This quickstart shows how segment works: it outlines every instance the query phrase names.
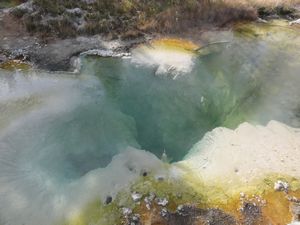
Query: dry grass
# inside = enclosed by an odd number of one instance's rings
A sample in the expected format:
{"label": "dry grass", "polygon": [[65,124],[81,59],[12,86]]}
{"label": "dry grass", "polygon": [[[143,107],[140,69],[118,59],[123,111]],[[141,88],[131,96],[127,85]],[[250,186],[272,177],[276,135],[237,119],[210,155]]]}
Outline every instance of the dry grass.
{"label": "dry grass", "polygon": [[285,6],[287,7],[292,6],[296,4],[300,4],[300,0],[211,0],[212,3],[220,3],[220,2],[226,5],[235,6],[237,7],[241,5],[247,6],[258,7],[269,7],[274,8],[280,6]]}
{"label": "dry grass", "polygon": [[[28,30],[35,33],[53,34],[62,37],[75,36],[79,34],[87,34],[108,33],[114,36],[122,35],[131,38],[144,32],[176,32],[184,30],[185,28],[200,27],[206,24],[220,26],[222,26],[238,20],[255,20],[258,16],[265,15],[279,14],[286,15],[290,13],[290,6],[296,4],[300,4],[300,0],[97,0],[93,3],[88,5],[82,1],[72,0],[33,0],[38,10],[32,14],[23,16],[23,12],[16,14],[23,17]],[[74,17],[67,13],[65,9],[71,9],[76,7],[81,8],[84,13],[85,26],[79,29],[74,24]],[[44,15],[55,19],[46,24],[41,22]],[[56,21],[55,18],[61,18]]]}

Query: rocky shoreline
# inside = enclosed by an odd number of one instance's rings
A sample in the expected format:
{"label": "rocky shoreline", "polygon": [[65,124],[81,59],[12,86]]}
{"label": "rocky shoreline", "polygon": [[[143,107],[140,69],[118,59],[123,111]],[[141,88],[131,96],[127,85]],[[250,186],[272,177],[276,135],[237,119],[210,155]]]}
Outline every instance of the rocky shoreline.
{"label": "rocky shoreline", "polygon": [[[146,32],[136,32],[135,28],[119,33],[119,35],[115,35],[115,29],[111,33],[103,32],[92,36],[87,33],[77,32],[77,34],[68,35],[64,38],[54,35],[51,28],[48,32],[31,32],[24,20],[24,16],[19,15],[16,11],[22,11],[22,15],[32,15],[32,0],[16,7],[7,9],[0,9],[0,66],[13,60],[30,64],[39,69],[54,71],[71,71],[75,70],[74,61],[81,53],[86,52],[93,54],[96,52],[100,56],[106,57],[115,56],[120,56],[128,54],[133,47],[139,44],[144,43],[157,36],[162,36],[165,34],[158,26],[156,30],[150,30]],[[274,19],[283,18],[289,20],[291,25],[295,25],[299,24],[300,10],[300,6],[296,6],[290,9],[286,9],[281,7],[274,9],[261,8],[257,15],[246,20],[255,20],[266,23],[270,20]],[[221,27],[215,24],[210,27],[204,25],[199,27],[192,26],[188,29],[188,33],[194,33],[194,37],[190,37],[193,41],[198,42],[196,34],[202,30],[219,29],[226,29],[231,26],[232,21],[224,18],[224,23],[220,23]],[[182,32],[177,32],[175,28],[173,33],[166,32],[175,37],[182,37]]]}
{"label": "rocky shoreline", "polygon": [[[138,44],[145,42],[146,38],[138,38],[126,41],[116,40],[110,41],[101,35],[85,36],[80,36],[72,38],[63,39],[57,38],[49,38],[45,39],[38,36],[29,34],[18,22],[17,19],[10,15],[8,10],[2,10],[0,13],[0,65],[12,60],[17,60],[31,64],[40,69],[51,71],[65,71],[74,70],[74,59],[82,53],[95,49],[98,50],[98,55],[106,57],[122,55],[124,53],[128,53],[130,49]],[[92,51],[90,54],[94,54]]]}

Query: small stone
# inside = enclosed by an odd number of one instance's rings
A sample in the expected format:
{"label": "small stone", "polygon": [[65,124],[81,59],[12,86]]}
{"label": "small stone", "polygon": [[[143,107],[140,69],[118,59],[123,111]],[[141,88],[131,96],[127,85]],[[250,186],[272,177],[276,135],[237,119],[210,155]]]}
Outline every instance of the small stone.
{"label": "small stone", "polygon": [[257,21],[259,23],[268,23],[268,21],[261,18],[258,18]]}
{"label": "small stone", "polygon": [[200,98],[201,103],[203,103],[205,99],[204,100],[204,96],[201,96],[201,100]]}
{"label": "small stone", "polygon": [[164,177],[163,176],[159,176],[158,178],[157,176],[157,180],[160,181],[164,181]]}
{"label": "small stone", "polygon": [[151,210],[151,205],[150,204],[146,204],[146,206],[147,210]]}
{"label": "small stone", "polygon": [[131,213],[132,215],[132,209],[124,207],[123,209],[122,207],[122,214],[126,217],[128,217]]}
{"label": "small stone", "polygon": [[157,204],[164,207],[169,203],[167,199],[165,198],[157,198]]}
{"label": "small stone", "polygon": [[4,55],[0,53],[0,63],[3,62],[5,62],[7,59],[8,58]]}
{"label": "small stone", "polygon": [[131,196],[134,202],[138,202],[139,201],[142,199],[142,194],[135,192],[131,194]]}
{"label": "small stone", "polygon": [[294,196],[287,196],[288,201],[296,203],[300,203],[300,200]]}
{"label": "small stone", "polygon": [[182,198],[182,194],[181,193],[177,193],[176,196],[177,198],[181,199]]}
{"label": "small stone", "polygon": [[146,207],[149,211],[151,208],[152,202],[155,198],[156,197],[155,193],[152,192],[148,195],[150,196],[145,197],[144,202],[146,203]]}
{"label": "small stone", "polygon": [[107,205],[111,203],[112,201],[112,197],[111,196],[107,196],[105,200],[105,204]]}
{"label": "small stone", "polygon": [[183,205],[179,205],[176,210],[177,212],[181,213],[183,211],[184,207]]}
{"label": "small stone", "polygon": [[300,25],[300,19],[296,19],[298,20],[292,21],[288,24],[290,25]]}
{"label": "small stone", "polygon": [[168,213],[168,210],[166,208],[162,208],[161,212],[160,213],[161,216],[163,217],[167,217]]}
{"label": "small stone", "polygon": [[279,180],[276,182],[275,182],[274,186],[274,190],[277,191],[281,191],[288,192],[289,186],[290,185],[286,182]]}
{"label": "small stone", "polygon": [[134,214],[132,217],[132,221],[137,222],[141,221],[140,220],[140,215],[138,214]]}
{"label": "small stone", "polygon": [[81,16],[83,12],[82,11],[80,8],[74,8],[72,9],[67,9],[66,11],[71,14],[78,16]]}
{"label": "small stone", "polygon": [[150,196],[148,197],[150,201],[153,201],[155,199],[156,195],[156,194],[152,192],[148,195]]}

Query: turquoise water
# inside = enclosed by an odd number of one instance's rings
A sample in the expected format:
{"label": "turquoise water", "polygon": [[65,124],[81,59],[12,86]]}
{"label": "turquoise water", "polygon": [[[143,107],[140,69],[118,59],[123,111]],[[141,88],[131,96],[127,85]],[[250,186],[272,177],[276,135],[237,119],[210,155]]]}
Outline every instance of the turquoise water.
{"label": "turquoise water", "polygon": [[[216,37],[229,42],[216,49],[206,49],[209,53],[195,58],[192,72],[179,76],[175,80],[167,76],[155,76],[157,67],[153,66],[143,66],[132,63],[131,59],[88,57],[82,58],[82,68],[80,74],[51,73],[41,71],[15,72],[0,70],[0,183],[5,190],[0,198],[10,206],[5,209],[0,207],[0,215],[9,221],[9,214],[6,210],[15,209],[6,198],[10,190],[18,190],[18,195],[31,201],[34,209],[47,205],[47,199],[58,190],[66,190],[65,185],[75,181],[94,169],[107,167],[116,154],[123,152],[128,146],[152,152],[159,158],[165,150],[171,161],[177,161],[183,158],[195,143],[199,141],[205,133],[221,125],[232,128],[245,121],[254,123],[265,124],[271,120],[277,120],[296,127],[300,127],[300,70],[299,57],[300,43],[298,31],[281,28],[262,28],[257,31],[255,26],[254,30],[241,29],[238,34],[231,31],[208,34],[207,38],[211,41]],[[43,194],[43,198],[39,198],[31,191],[32,179],[38,184],[34,186]],[[14,225],[22,224],[29,212],[15,219]]]}
{"label": "turquoise water", "polygon": [[[243,97],[246,101],[251,97],[251,93],[257,89],[256,81],[247,75],[243,76],[237,75],[239,80],[237,82],[233,76],[234,72],[229,72],[227,77],[221,70],[208,69],[208,65],[213,61],[210,58],[197,60],[194,71],[191,73],[174,80],[167,77],[156,77],[154,74],[154,68],[145,68],[130,64],[129,60],[103,59],[99,60],[90,58],[85,60],[83,73],[91,73],[100,79],[106,91],[106,97],[119,111],[128,116],[134,121],[135,133],[133,133],[140,148],[149,150],[159,156],[165,151],[174,160],[180,160],[192,146],[199,139],[208,131],[223,124],[234,110],[237,105],[242,104],[239,102]],[[243,83],[247,85],[242,88],[235,86],[235,82],[241,84]]]}

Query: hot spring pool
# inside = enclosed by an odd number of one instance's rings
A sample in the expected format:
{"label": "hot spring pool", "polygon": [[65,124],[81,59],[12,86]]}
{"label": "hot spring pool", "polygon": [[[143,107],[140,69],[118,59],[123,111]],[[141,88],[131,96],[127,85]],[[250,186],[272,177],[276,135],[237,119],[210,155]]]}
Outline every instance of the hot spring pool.
{"label": "hot spring pool", "polygon": [[[0,206],[0,223],[17,225],[22,224],[38,224],[40,216],[38,211],[35,220],[30,216],[31,212],[40,208],[41,214],[49,212],[51,218],[57,217],[56,210],[51,211],[54,205],[63,213],[63,207],[68,206],[67,187],[77,184],[95,170],[100,171],[102,167],[106,174],[103,178],[96,179],[95,184],[109,182],[110,173],[108,169],[113,157],[123,152],[129,147],[146,150],[160,158],[164,151],[171,162],[181,160],[189,151],[208,131],[221,126],[233,128],[246,121],[256,124],[265,124],[271,120],[276,120],[294,127],[300,127],[300,40],[298,31],[284,28],[252,27],[241,26],[237,32],[225,31],[217,35],[220,41],[225,40],[229,42],[215,49],[209,49],[207,54],[194,56],[188,61],[179,59],[176,63],[188,63],[189,70],[174,77],[167,71],[157,75],[160,61],[147,64],[147,55],[141,64],[130,58],[120,58],[82,57],[82,66],[79,74],[53,73],[35,70],[11,72],[0,70],[0,201],[6,204]],[[148,157],[139,157],[140,165],[151,163]],[[216,33],[207,33],[208,39],[214,41]],[[62,201],[49,201],[54,196]],[[81,193],[75,188],[74,193]]]}

